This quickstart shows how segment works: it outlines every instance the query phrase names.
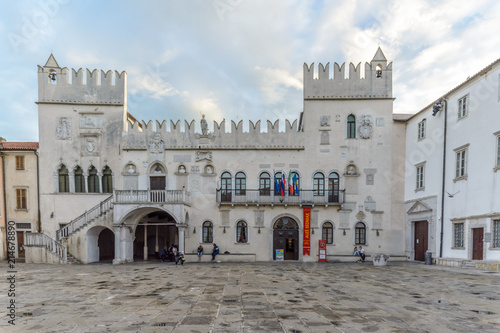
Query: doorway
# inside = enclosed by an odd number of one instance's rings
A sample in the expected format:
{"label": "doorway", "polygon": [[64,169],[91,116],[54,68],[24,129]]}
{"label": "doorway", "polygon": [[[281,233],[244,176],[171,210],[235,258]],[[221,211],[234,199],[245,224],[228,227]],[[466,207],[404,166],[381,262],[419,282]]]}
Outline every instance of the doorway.
{"label": "doorway", "polygon": [[472,256],[472,260],[483,260],[483,240],[484,242],[483,236],[484,232],[484,228],[473,228],[473,243]]}
{"label": "doorway", "polygon": [[106,228],[99,233],[98,239],[99,257],[99,261],[106,261],[113,260],[115,256],[114,252],[115,244],[115,235],[110,229]]}
{"label": "doorway", "polygon": [[297,222],[293,219],[289,217],[282,217],[275,222],[273,229],[273,259],[276,260],[276,254],[277,250],[282,250],[283,252],[283,260],[299,260],[299,233],[298,226]]}
{"label": "doorway", "polygon": [[414,258],[415,261],[425,261],[425,253],[428,249],[428,221],[416,221],[414,224],[414,249],[415,253]]}
{"label": "doorway", "polygon": [[24,239],[24,232],[22,231],[17,231],[17,244],[18,254],[18,258],[25,258]]}

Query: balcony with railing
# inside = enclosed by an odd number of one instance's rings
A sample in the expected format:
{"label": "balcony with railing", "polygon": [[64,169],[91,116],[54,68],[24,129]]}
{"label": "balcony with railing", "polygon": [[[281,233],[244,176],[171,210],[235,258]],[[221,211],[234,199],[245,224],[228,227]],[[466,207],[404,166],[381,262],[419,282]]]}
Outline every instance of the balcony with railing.
{"label": "balcony with railing", "polygon": [[181,204],[190,205],[190,196],[189,192],[182,190],[114,190],[114,204]]}
{"label": "balcony with railing", "polygon": [[344,194],[345,190],[328,191],[308,190],[300,190],[295,194],[284,193],[284,195],[274,193],[274,192],[267,189],[234,189],[230,190],[218,189],[216,198],[218,205],[254,205],[258,206],[263,205],[285,205],[307,206],[322,205],[326,206],[333,205],[341,205],[344,201]]}

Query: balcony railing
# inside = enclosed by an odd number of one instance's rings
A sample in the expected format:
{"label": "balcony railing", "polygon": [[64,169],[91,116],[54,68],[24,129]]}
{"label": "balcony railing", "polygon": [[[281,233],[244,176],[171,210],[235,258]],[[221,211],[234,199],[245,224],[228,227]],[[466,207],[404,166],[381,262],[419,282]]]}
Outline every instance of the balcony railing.
{"label": "balcony railing", "polygon": [[67,260],[67,247],[56,240],[47,235],[43,233],[33,233],[27,232],[25,241],[24,245],[27,247],[42,247],[55,254],[64,262],[68,261]]}
{"label": "balcony railing", "polygon": [[299,190],[299,194],[293,194],[285,193],[285,195],[280,195],[268,190],[244,189],[246,190],[227,190],[217,189],[217,203],[221,205],[291,205],[326,205],[339,205],[344,203],[344,194],[345,190],[331,191],[303,190]]}
{"label": "balcony railing", "polygon": [[114,204],[138,204],[136,203],[144,204],[148,204],[152,203],[159,204],[183,204],[190,205],[190,197],[189,192],[182,190],[114,190]]}

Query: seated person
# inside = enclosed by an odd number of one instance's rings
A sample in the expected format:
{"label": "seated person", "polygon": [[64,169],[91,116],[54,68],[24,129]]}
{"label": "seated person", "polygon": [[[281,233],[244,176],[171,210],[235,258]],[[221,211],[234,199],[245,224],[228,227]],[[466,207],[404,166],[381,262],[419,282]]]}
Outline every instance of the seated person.
{"label": "seated person", "polygon": [[357,247],[358,246],[354,247],[353,254],[353,255],[358,256],[361,254],[359,252]]}

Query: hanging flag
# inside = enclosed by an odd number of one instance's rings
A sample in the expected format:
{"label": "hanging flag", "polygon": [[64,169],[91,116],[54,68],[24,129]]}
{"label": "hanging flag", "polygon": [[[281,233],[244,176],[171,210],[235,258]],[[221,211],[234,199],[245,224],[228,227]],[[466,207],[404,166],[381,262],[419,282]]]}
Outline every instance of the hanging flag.
{"label": "hanging flag", "polygon": [[279,182],[278,181],[276,177],[276,173],[274,169],[273,171],[274,175],[274,184],[275,194],[279,194],[280,188]]}
{"label": "hanging flag", "polygon": [[295,195],[298,195],[299,193],[299,189],[297,173],[295,172],[294,171],[293,179],[293,183],[294,191]]}
{"label": "hanging flag", "polygon": [[281,179],[281,195],[284,196],[285,194],[286,181],[285,176],[285,174],[282,170]]}
{"label": "hanging flag", "polygon": [[291,169],[289,172],[288,178],[288,182],[289,190],[288,188],[289,194],[289,195],[293,195],[293,184],[291,178]]}

